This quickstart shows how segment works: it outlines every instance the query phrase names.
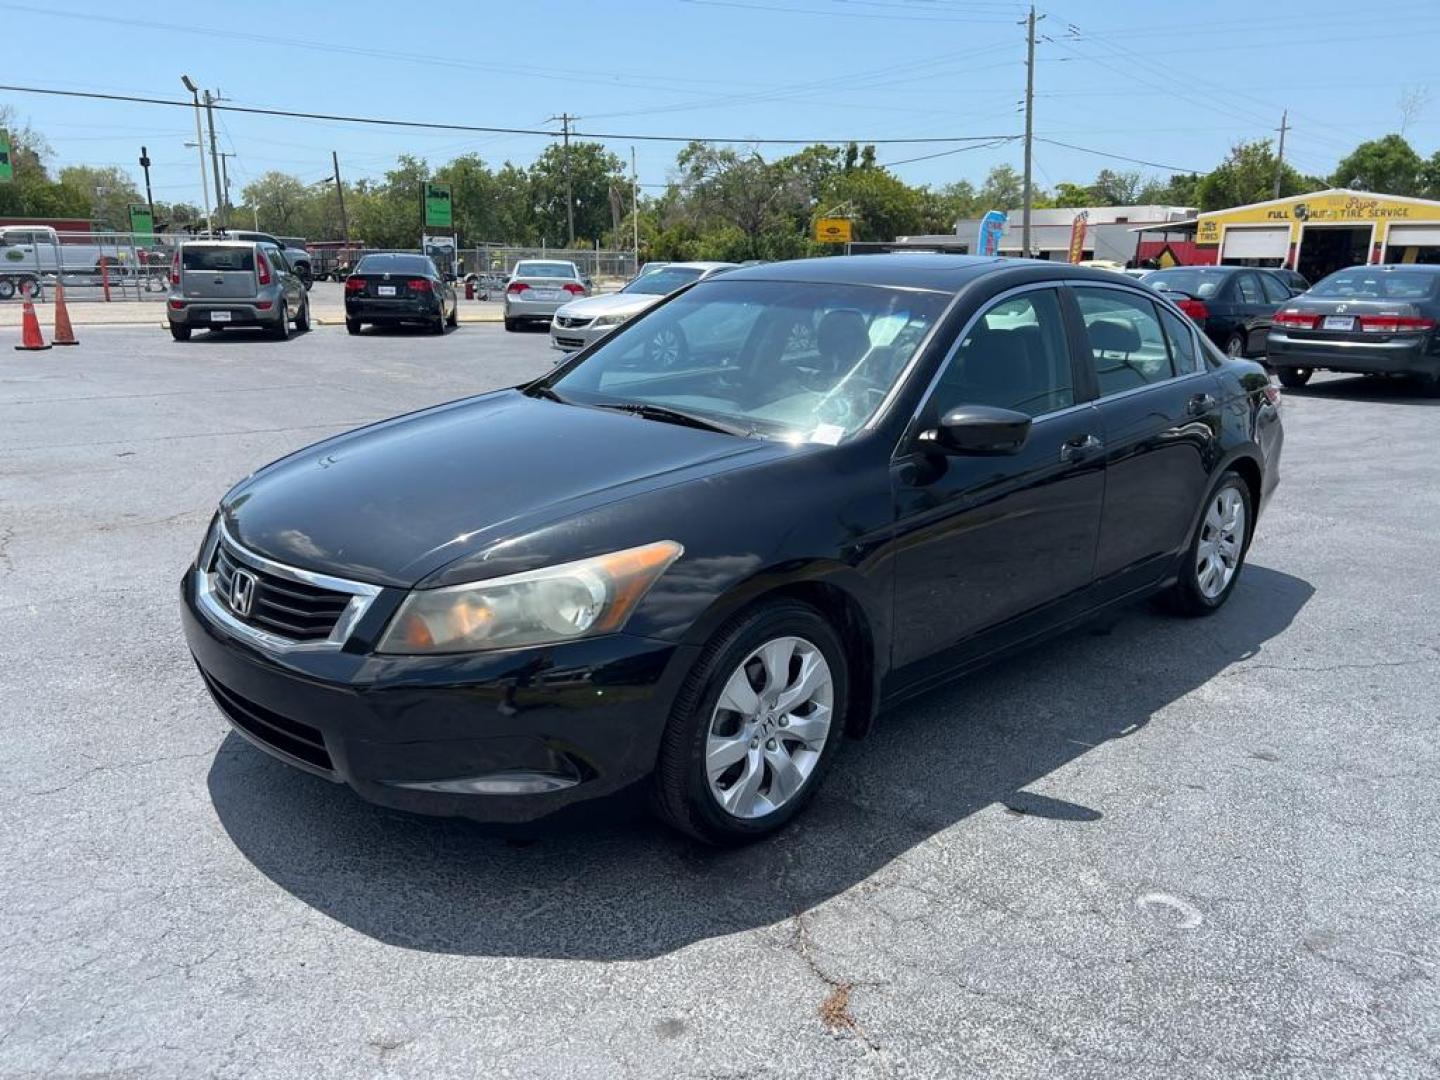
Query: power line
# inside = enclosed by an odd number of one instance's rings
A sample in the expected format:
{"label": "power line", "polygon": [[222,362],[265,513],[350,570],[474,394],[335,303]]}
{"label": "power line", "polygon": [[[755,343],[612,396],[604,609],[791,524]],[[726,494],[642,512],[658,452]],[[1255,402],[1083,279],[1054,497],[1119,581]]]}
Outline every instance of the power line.
{"label": "power line", "polygon": [[983,24],[998,25],[1010,22],[1009,18],[976,18],[916,15],[897,15],[803,8],[786,7],[768,4],[738,2],[738,0],[681,0],[688,4],[803,15],[820,15],[826,17],[840,17],[903,22]]}
{"label": "power line", "polygon": [[1177,166],[1140,159],[1073,144],[1052,139],[1035,136],[1035,141],[1094,155],[1179,173],[1203,174],[1211,170],[1195,169]]}
{"label": "power line", "polygon": [[966,152],[991,148],[1019,140],[1022,136],[1010,136],[1002,138],[998,138],[989,142],[942,151],[935,153],[879,164],[878,168],[891,168],[902,165],[944,157]]}
{"label": "power line", "polygon": [[[851,137],[839,138],[803,138],[683,136],[623,133],[583,132],[571,130],[571,137],[603,140],[684,143],[692,142],[785,145],[833,144],[904,145],[963,143],[1009,138],[1009,135],[937,136],[890,138]],[[470,125],[320,113],[215,103],[214,109],[228,112],[296,119],[447,131],[540,136],[552,139],[557,133],[549,129]],[[191,108],[193,103],[160,98],[12,85],[0,85],[1,91],[174,107]]]}

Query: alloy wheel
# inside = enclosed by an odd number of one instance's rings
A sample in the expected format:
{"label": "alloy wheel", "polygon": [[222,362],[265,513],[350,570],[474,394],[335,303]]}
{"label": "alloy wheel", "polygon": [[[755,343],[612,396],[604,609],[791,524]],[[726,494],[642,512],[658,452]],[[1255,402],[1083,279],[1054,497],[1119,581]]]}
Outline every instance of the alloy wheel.
{"label": "alloy wheel", "polygon": [[673,328],[666,327],[655,332],[650,343],[650,360],[661,367],[666,368],[676,365],[681,356],[681,346],[678,334]]}
{"label": "alloy wheel", "polygon": [[706,750],[706,776],[710,793],[724,810],[737,818],[758,819],[777,811],[797,795],[811,776],[826,746],[833,714],[835,688],[833,675],[822,651],[805,638],[786,636],[764,642],[733,670],[725,683],[710,721]]}
{"label": "alloy wheel", "polygon": [[1196,579],[1200,592],[1209,600],[1215,600],[1224,592],[1234,577],[1239,565],[1244,543],[1246,523],[1244,502],[1239,491],[1232,486],[1226,486],[1217,493],[1206,512],[1196,555]]}

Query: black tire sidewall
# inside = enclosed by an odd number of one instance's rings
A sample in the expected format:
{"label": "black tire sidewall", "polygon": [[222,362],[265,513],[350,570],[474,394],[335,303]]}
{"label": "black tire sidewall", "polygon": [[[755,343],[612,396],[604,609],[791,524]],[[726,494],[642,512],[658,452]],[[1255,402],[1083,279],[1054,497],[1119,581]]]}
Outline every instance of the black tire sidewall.
{"label": "black tire sidewall", "polygon": [[[1191,543],[1186,550],[1185,564],[1181,569],[1179,583],[1186,608],[1201,614],[1217,611],[1226,603],[1242,577],[1255,524],[1251,493],[1243,478],[1233,471],[1227,471],[1211,488],[1205,497]],[[1226,487],[1234,487],[1240,494],[1245,513],[1245,535],[1241,549],[1240,559],[1230,581],[1217,597],[1207,598],[1199,587],[1196,561],[1198,547],[1204,532],[1206,516],[1212,503]]]}
{"label": "black tire sidewall", "polygon": [[1299,388],[1307,384],[1313,374],[1313,369],[1289,367],[1277,369],[1277,375],[1283,387],[1292,388]]}
{"label": "black tire sidewall", "polygon": [[[1235,358],[1245,358],[1245,342],[1243,336],[1237,332],[1231,334],[1227,339],[1224,349],[1226,355]],[[1238,344],[1237,348],[1233,353],[1231,350],[1231,343]]]}
{"label": "black tire sidewall", "polygon": [[[820,785],[841,743],[849,698],[849,674],[844,644],[829,622],[814,607],[795,601],[775,601],[753,610],[721,630],[707,646],[678,696],[668,725],[659,776],[667,818],[701,840],[720,845],[744,843],[776,832],[802,811]],[[744,658],[764,641],[786,636],[802,637],[820,649],[830,667],[835,690],[831,727],[823,753],[800,793],[775,813],[758,820],[739,819],[723,811],[710,792],[704,762],[711,718],[726,680]]]}

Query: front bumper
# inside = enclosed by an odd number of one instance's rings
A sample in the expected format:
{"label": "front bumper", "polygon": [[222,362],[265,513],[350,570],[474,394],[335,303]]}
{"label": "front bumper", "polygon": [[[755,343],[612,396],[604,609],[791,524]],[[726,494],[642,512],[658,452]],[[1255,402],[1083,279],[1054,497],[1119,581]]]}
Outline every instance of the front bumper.
{"label": "front bumper", "polygon": [[240,735],[275,758],[350,787],[367,801],[407,811],[501,823],[522,823],[549,816],[581,802],[616,793],[651,773],[675,694],[694,657],[695,649],[620,634],[557,646],[482,654],[427,657],[380,656],[346,649],[271,653],[248,643],[206,616],[198,605],[193,567],[181,582],[182,622],[188,645],[216,704]]}
{"label": "front bumper", "polygon": [[549,300],[522,300],[514,299],[507,293],[504,304],[504,317],[508,319],[551,319],[557,310],[565,304],[572,302],[579,297],[562,292],[560,298]]}
{"label": "front bumper", "polygon": [[1268,338],[1267,361],[1271,367],[1303,367],[1350,373],[1408,375],[1433,377],[1440,376],[1440,353],[1434,352],[1433,335],[1378,335],[1375,341],[1328,339],[1296,336],[1272,327]]}
{"label": "front bumper", "polygon": [[618,328],[619,324],[596,327],[593,323],[582,327],[560,327],[552,320],[550,328],[551,346],[565,352],[577,351],[606,336]]}

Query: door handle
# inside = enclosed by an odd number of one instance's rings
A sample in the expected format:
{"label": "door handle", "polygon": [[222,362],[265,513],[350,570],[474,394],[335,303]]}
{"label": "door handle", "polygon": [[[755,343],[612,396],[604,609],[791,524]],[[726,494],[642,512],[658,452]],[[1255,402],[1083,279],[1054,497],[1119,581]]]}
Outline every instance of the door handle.
{"label": "door handle", "polygon": [[1203,415],[1211,410],[1218,404],[1217,399],[1208,393],[1202,393],[1191,397],[1187,403],[1187,412],[1192,416],[1198,416]]}
{"label": "door handle", "polygon": [[1103,447],[1103,441],[1092,433],[1067,440],[1060,448],[1060,461],[1068,463],[1072,463],[1080,461]]}

